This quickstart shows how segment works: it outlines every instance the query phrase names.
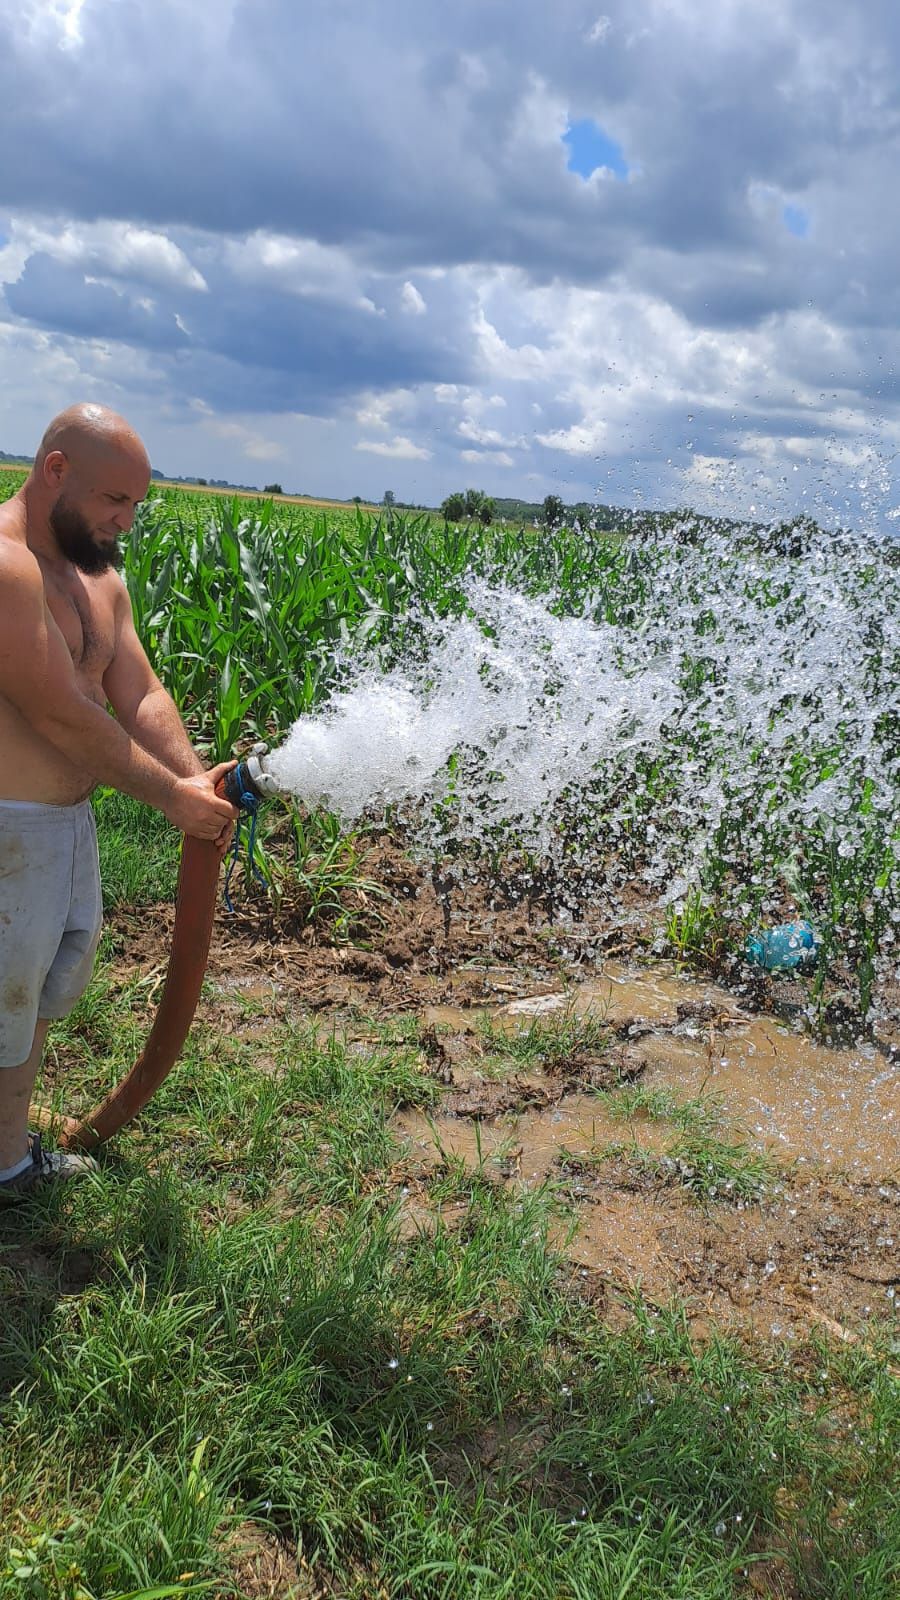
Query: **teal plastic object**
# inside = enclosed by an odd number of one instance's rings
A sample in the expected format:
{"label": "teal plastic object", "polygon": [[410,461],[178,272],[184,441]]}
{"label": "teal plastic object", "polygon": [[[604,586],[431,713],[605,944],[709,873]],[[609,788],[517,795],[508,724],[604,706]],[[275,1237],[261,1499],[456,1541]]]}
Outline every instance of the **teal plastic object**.
{"label": "teal plastic object", "polygon": [[745,948],[746,960],[769,971],[809,971],[815,966],[818,952],[814,930],[807,921],[798,921],[771,929],[748,939]]}

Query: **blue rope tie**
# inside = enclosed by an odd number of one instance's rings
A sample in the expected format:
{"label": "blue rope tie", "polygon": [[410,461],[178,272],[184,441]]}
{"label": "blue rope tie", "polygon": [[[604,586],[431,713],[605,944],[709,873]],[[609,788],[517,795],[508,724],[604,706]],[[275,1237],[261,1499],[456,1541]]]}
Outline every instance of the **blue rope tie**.
{"label": "blue rope tie", "polygon": [[256,795],[244,789],[238,798],[239,814],[235,827],[233,847],[224,882],[224,902],[229,913],[234,913],[235,908],[230,895],[231,880],[240,855],[245,817],[250,818],[247,842],[248,859],[254,876],[259,883],[266,885],[266,878],[255,863],[255,850],[258,815],[260,800]]}

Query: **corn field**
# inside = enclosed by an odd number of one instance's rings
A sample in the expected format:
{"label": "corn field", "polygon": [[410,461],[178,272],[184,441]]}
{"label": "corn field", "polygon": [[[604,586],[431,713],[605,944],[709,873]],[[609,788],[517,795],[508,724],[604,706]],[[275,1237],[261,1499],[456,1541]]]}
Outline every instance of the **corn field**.
{"label": "corn field", "polygon": [[[139,635],[200,747],[219,760],[259,739],[277,744],[297,718],[322,706],[335,686],[338,662],[365,658],[388,670],[392,662],[427,657],[430,624],[470,612],[472,583],[479,580],[540,602],[548,615],[604,629],[609,652],[639,694],[646,663],[668,677],[672,701],[653,748],[615,749],[563,792],[542,834],[550,860],[540,858],[514,823],[465,838],[471,869],[500,882],[528,878],[571,907],[637,886],[665,907],[672,941],[689,948],[687,929],[712,928],[717,946],[781,916],[801,914],[816,923],[824,958],[812,989],[814,1005],[835,962],[867,1015],[900,973],[900,547],[890,541],[826,535],[805,524],[768,531],[675,518],[617,535],[567,528],[544,531],[445,523],[435,516],[308,508],[153,490],[125,542],[125,572]],[[541,698],[561,693],[550,672]]]}

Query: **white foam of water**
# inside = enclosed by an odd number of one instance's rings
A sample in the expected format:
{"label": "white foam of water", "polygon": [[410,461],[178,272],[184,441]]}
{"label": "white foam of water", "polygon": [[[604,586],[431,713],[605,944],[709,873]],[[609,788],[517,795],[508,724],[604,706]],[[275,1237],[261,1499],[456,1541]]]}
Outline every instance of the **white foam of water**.
{"label": "white foam of water", "polygon": [[809,537],[805,550],[767,545],[756,533],[683,524],[656,541],[643,536],[623,544],[620,563],[585,588],[580,615],[559,617],[547,602],[480,581],[467,585],[468,616],[417,622],[414,651],[391,667],[360,654],[320,714],[300,719],[268,764],[277,781],[308,803],[323,802],[352,823],[369,808],[390,805],[432,846],[477,864],[511,849],[523,863],[549,862],[555,886],[571,886],[573,908],[588,895],[614,896],[636,879],[662,899],[676,900],[695,884],[713,885],[726,911],[752,924],[783,908],[788,894],[801,914],[830,918],[852,967],[876,940],[880,974],[889,975],[900,951],[900,565],[897,549],[839,535]]}
{"label": "white foam of water", "polygon": [[[581,618],[556,617],[543,604],[508,590],[473,585],[470,594],[478,616],[430,623],[425,658],[384,672],[371,663],[350,686],[335,693],[318,715],[299,718],[285,745],[266,760],[275,781],[307,803],[324,803],[351,822],[370,806],[444,801],[452,790],[457,825],[472,829],[513,820],[535,844],[565,789],[591,779],[613,754],[656,745],[663,719],[674,711],[677,698],[669,673],[644,664],[637,675],[616,664],[621,644],[616,629]],[[464,787],[448,765],[455,754],[465,762]]]}

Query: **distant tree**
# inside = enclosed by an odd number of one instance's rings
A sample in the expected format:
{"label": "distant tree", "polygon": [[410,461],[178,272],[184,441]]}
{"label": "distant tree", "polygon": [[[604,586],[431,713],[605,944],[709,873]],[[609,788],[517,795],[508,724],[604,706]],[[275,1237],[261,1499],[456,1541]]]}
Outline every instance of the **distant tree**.
{"label": "distant tree", "polygon": [[541,510],[540,521],[546,528],[553,529],[562,525],[565,520],[566,510],[564,503],[559,496],[551,494],[545,497]]}
{"label": "distant tree", "polygon": [[195,480],[198,486],[208,486],[206,477],[199,477]]}
{"label": "distant tree", "polygon": [[496,514],[495,502],[481,490],[470,488],[464,491],[457,491],[445,498],[441,505],[441,512],[448,522],[459,522],[465,519],[471,522],[477,520],[486,526],[490,524]]}
{"label": "distant tree", "polygon": [[391,490],[385,490],[383,497],[383,505],[386,507],[394,507],[396,503],[395,493]]}
{"label": "distant tree", "polygon": [[280,483],[272,483],[264,486],[264,494],[282,495],[284,492]]}
{"label": "distant tree", "polygon": [[352,503],[358,505],[361,503],[362,497],[356,493],[352,498]]}

